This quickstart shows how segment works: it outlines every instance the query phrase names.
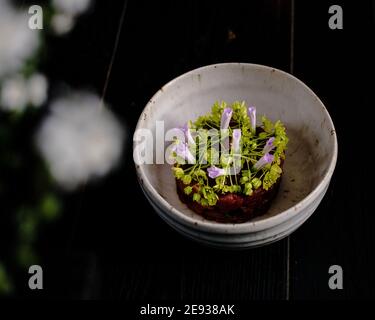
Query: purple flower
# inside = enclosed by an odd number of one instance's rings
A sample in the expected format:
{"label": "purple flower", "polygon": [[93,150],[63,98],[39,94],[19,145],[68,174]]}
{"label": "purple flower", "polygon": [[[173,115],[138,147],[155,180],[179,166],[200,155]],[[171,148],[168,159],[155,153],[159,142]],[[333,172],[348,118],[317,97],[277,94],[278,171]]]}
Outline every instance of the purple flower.
{"label": "purple flower", "polygon": [[225,175],[226,175],[226,170],[224,169],[218,168],[214,166],[211,167],[207,169],[208,175],[210,178],[214,179],[220,176]]}
{"label": "purple flower", "polygon": [[182,142],[180,142],[173,146],[171,150],[177,154],[177,156],[183,159],[188,161],[188,163],[195,163],[196,159],[195,158],[191,153],[186,143]]}
{"label": "purple flower", "polygon": [[240,153],[240,147],[241,133],[241,129],[235,129],[233,130],[232,147],[233,153],[236,154]]}
{"label": "purple flower", "polygon": [[233,112],[231,108],[225,108],[222,114],[221,121],[220,130],[228,129],[232,115],[232,111]]}
{"label": "purple flower", "polygon": [[253,131],[255,134],[256,128],[256,108],[254,106],[250,106],[247,111],[248,115],[250,119],[252,133]]}
{"label": "purple flower", "polygon": [[181,130],[182,130],[185,135],[188,129],[189,129],[188,124],[189,123],[185,123],[181,128]]}
{"label": "purple flower", "polygon": [[187,139],[188,144],[193,145],[195,145],[196,144],[194,138],[193,138],[190,130],[187,123],[185,125],[181,127],[181,131],[182,130],[184,134],[186,139]]}
{"label": "purple flower", "polygon": [[272,137],[268,139],[263,149],[263,153],[266,154],[273,150],[275,147],[274,143],[273,145],[275,139],[276,138]]}
{"label": "purple flower", "polygon": [[271,164],[273,162],[274,158],[274,156],[268,153],[266,153],[263,157],[262,156],[254,166],[254,168],[258,170],[262,168],[268,164]]}

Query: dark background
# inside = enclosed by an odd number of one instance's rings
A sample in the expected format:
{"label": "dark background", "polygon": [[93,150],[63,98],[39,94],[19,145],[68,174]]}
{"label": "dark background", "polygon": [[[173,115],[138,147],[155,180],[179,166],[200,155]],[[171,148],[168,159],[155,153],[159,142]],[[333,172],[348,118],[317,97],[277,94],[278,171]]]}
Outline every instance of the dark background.
{"label": "dark background", "polygon": [[[78,25],[69,36],[49,42],[42,68],[57,85],[62,80],[73,87],[90,89],[102,94],[113,110],[128,127],[127,140],[121,167],[99,184],[89,185],[72,194],[64,195],[64,214],[41,234],[38,244],[44,272],[44,290],[32,291],[27,288],[28,271],[19,275],[20,296],[30,298],[108,298],[144,301],[208,299],[217,301],[267,299],[331,299],[375,297],[374,214],[370,208],[372,157],[368,155],[372,146],[372,122],[370,115],[373,105],[374,52],[373,48],[375,3],[371,1],[300,1],[296,0],[232,1],[223,4],[216,1],[159,1],[129,0],[125,1],[96,1],[95,6],[79,20]],[[221,62],[245,62],[269,65],[292,73],[315,91],[325,104],[335,123],[339,145],[339,158],[330,188],[318,209],[306,223],[289,237],[267,247],[235,252],[206,248],[183,238],[169,227],[154,213],[137,185],[132,158],[132,135],[138,118],[148,100],[164,83],[187,71],[204,65]],[[328,26],[328,7],[334,4],[342,5],[344,13],[344,30],[330,30]],[[341,265],[344,271],[344,290],[330,290],[328,286],[328,267],[334,264]]]}

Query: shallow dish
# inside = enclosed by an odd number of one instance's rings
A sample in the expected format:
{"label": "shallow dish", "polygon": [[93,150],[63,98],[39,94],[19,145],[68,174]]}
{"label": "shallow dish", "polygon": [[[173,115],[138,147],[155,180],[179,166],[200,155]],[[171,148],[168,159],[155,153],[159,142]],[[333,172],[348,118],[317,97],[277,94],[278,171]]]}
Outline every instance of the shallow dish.
{"label": "shallow dish", "polygon": [[[160,217],[176,230],[185,236],[209,245],[231,248],[242,248],[258,246],[273,242],[287,236],[301,225],[315,210],[321,201],[329,185],[337,161],[337,140],[334,126],[327,110],[317,96],[302,82],[288,73],[272,68],[259,65],[239,63],[224,63],[200,68],[189,72],[173,80],[161,88],[149,101],[139,119],[134,137],[134,157],[138,179],[146,197]],[[140,145],[139,129],[149,129],[156,138],[156,121],[164,121],[164,131],[183,125],[189,119],[194,119],[210,110],[213,103],[222,100],[232,102],[237,100],[244,101],[249,105],[256,105],[259,116],[264,114],[273,121],[280,119],[286,126],[289,138],[283,177],[278,195],[266,214],[248,222],[237,224],[226,224],[206,220],[189,209],[179,200],[170,164],[140,164],[141,155],[136,147]]]}

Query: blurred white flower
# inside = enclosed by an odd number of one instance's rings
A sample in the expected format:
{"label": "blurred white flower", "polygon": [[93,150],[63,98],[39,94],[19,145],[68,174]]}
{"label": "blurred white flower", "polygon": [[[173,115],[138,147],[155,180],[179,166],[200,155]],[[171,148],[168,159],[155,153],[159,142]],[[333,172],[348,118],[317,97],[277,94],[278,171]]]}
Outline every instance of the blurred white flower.
{"label": "blurred white flower", "polygon": [[51,113],[43,122],[37,134],[37,146],[45,159],[55,180],[64,188],[71,190],[91,179],[105,175],[118,163],[122,150],[124,134],[121,126],[114,116],[106,107],[102,107],[100,99],[95,95],[83,92],[78,92],[52,102]]}
{"label": "blurred white flower", "polygon": [[38,107],[45,103],[47,99],[48,82],[45,76],[41,74],[36,73],[26,80],[22,75],[18,74],[12,76],[4,80],[0,89],[0,108],[7,111],[23,111],[27,105],[31,104],[36,107]]}
{"label": "blurred white flower", "polygon": [[54,31],[57,35],[62,35],[69,32],[73,29],[75,22],[73,16],[69,14],[62,13],[58,13],[53,16],[51,20],[51,25]]}
{"label": "blurred white flower", "polygon": [[27,96],[27,88],[25,79],[20,75],[15,75],[14,77],[6,79],[2,84],[1,90],[1,94],[0,105],[2,109],[10,111],[23,111],[27,104],[28,97]]}
{"label": "blurred white flower", "polygon": [[53,0],[53,4],[57,11],[58,11],[74,16],[81,14],[86,11],[89,7],[91,2],[91,0]]}
{"label": "blurred white flower", "polygon": [[11,6],[7,0],[1,0],[0,7],[0,78],[9,73],[18,71],[26,60],[35,52],[39,45],[38,31],[29,29],[28,25],[29,17],[27,11],[17,11]]}
{"label": "blurred white flower", "polygon": [[27,86],[28,100],[33,106],[37,107],[43,105],[47,99],[48,83],[48,82],[45,76],[41,74],[38,73],[33,75],[28,79]]}

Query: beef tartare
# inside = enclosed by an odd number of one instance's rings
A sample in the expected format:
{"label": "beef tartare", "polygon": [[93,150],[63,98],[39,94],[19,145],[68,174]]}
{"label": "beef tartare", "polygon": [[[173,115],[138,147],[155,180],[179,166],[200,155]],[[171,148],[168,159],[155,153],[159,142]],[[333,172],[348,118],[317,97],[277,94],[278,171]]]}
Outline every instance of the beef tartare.
{"label": "beef tartare", "polygon": [[288,141],[285,128],[281,121],[272,122],[264,116],[261,117],[261,125],[256,126],[256,108],[252,106],[248,107],[244,102],[235,102],[229,106],[224,102],[214,104],[210,113],[200,117],[194,122],[190,121],[177,131],[176,137],[170,148],[173,165],[172,169],[176,180],[177,192],[181,200],[192,210],[207,219],[225,223],[241,223],[263,214],[267,211],[278,190],[283,172],[283,166],[285,159],[285,152]]}

